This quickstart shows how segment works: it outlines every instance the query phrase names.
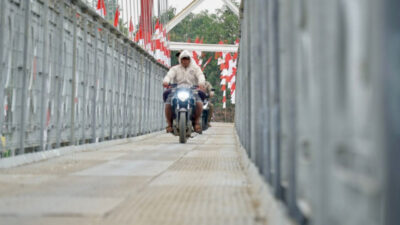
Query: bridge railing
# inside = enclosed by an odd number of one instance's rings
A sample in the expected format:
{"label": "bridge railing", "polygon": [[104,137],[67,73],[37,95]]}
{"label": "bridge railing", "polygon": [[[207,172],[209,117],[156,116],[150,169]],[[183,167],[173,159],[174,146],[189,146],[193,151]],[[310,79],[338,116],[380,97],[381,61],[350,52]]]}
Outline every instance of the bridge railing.
{"label": "bridge railing", "polygon": [[400,4],[395,0],[369,1],[338,1],[244,0],[242,4],[242,15],[240,53],[237,82],[236,126],[241,142],[265,179],[270,185],[277,199],[286,204],[290,215],[299,222],[324,225],[345,224],[359,225],[370,224],[399,224],[400,197],[398,193],[400,185],[399,161],[400,155],[400,44],[400,21],[399,16]]}
{"label": "bridge railing", "polygon": [[139,135],[162,129],[164,124],[162,94],[162,78],[168,69],[158,63],[154,59],[98,15],[82,1],[18,0],[5,0],[0,2],[0,132],[1,141],[0,146],[1,155],[22,153],[57,148],[62,146],[96,142]]}

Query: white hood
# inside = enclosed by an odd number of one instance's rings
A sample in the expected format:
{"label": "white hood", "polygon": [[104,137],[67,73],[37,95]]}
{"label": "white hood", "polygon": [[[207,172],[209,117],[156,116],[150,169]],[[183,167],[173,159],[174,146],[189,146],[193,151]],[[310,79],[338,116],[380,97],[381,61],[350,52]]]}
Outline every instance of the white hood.
{"label": "white hood", "polygon": [[185,57],[189,57],[191,61],[192,64],[193,61],[191,55],[189,52],[190,51],[185,50],[181,52],[179,56],[179,63],[181,63],[181,59]]}

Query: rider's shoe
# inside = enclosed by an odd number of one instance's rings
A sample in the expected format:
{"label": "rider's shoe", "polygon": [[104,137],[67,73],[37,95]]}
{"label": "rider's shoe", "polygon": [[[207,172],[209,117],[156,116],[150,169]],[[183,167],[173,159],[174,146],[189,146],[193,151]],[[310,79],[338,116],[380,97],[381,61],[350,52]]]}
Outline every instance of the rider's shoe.
{"label": "rider's shoe", "polygon": [[195,124],[195,125],[194,129],[196,133],[201,133],[202,131],[200,124]]}
{"label": "rider's shoe", "polygon": [[166,129],[167,134],[168,133],[172,133],[173,132],[173,128],[171,126],[167,126]]}

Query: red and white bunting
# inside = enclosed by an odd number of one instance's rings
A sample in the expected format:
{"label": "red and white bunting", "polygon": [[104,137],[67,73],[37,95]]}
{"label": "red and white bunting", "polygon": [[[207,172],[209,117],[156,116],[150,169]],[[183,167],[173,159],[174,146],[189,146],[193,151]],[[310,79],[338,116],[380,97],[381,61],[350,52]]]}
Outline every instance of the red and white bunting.
{"label": "red and white bunting", "polygon": [[223,92],[223,101],[222,99],[223,105],[224,110],[226,107],[226,88],[228,73],[228,69],[227,65],[226,60],[223,56],[224,56],[221,52],[220,54],[219,52],[218,57],[219,55],[218,62],[220,66],[221,74],[220,78],[221,80],[220,86],[221,84],[221,89]]}
{"label": "red and white bunting", "polygon": [[[192,57],[196,64],[201,68],[202,68],[203,61],[202,56],[202,52],[200,51],[192,51],[191,54],[192,52]],[[203,38],[200,40],[199,36],[198,38],[197,36],[194,43],[198,44],[202,44],[203,42]],[[187,42],[190,43],[191,43],[191,39],[189,38]]]}
{"label": "red and white bunting", "polygon": [[104,0],[98,0],[97,6],[96,10],[99,15],[100,13],[100,16],[104,18],[106,15],[106,9],[105,5]]}
{"label": "red and white bunting", "polygon": [[170,62],[170,52],[168,48],[168,44],[167,35],[166,29],[164,28],[162,23],[161,23],[157,20],[154,31],[153,38],[152,38],[154,45],[153,47],[154,55],[157,61],[169,67],[171,65]]}
{"label": "red and white bunting", "polygon": [[162,56],[162,52],[161,33],[159,20],[157,20],[156,23],[153,36],[153,40],[155,44],[154,49],[154,55],[155,59],[159,61],[161,63],[163,63]]}
{"label": "red and white bunting", "polygon": [[208,64],[211,62],[212,58],[213,57],[210,57],[203,66],[202,69],[202,71],[204,71]]}
{"label": "red and white bunting", "polygon": [[132,17],[130,18],[129,27],[129,38],[132,40],[134,40],[134,34],[133,36],[134,32],[134,27],[132,19]]}
{"label": "red and white bunting", "polygon": [[143,30],[142,26],[139,26],[139,29],[136,34],[135,37],[134,41],[138,43],[140,47],[141,46],[143,49],[144,47],[144,39]]}
{"label": "red and white bunting", "polygon": [[[231,103],[235,105],[235,96],[236,84],[237,62],[238,55],[236,51],[233,55],[231,53],[217,52],[215,56],[218,60],[218,65],[220,66],[221,76],[220,75],[221,83],[221,89],[224,93],[223,94],[223,108],[227,107],[226,106],[226,88],[230,89],[231,97]],[[236,40],[235,45],[239,45],[239,40]],[[219,44],[223,44],[225,42],[220,41]]]}
{"label": "red and white bunting", "polygon": [[118,28],[119,22],[119,18],[120,14],[119,10],[119,6],[117,6],[114,18],[114,27]]}
{"label": "red and white bunting", "polygon": [[[238,52],[235,52],[233,56],[232,68],[232,72],[230,81],[231,99],[231,103],[234,104],[235,104],[235,97],[236,83],[237,65]],[[238,46],[239,46],[240,41],[238,38],[235,42],[235,45]]]}

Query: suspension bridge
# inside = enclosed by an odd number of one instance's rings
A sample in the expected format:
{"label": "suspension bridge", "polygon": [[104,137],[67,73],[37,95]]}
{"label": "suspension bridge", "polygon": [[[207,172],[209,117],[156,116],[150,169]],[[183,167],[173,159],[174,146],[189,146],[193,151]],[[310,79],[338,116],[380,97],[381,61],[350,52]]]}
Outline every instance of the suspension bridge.
{"label": "suspension bridge", "polygon": [[[393,225],[400,224],[400,71],[400,2],[393,0],[301,0],[242,0],[239,7],[229,0],[222,1],[240,20],[240,45],[208,43],[186,43],[166,41],[167,50],[238,52],[236,88],[235,123],[216,123],[201,135],[195,135],[185,144],[178,144],[177,138],[165,132],[162,80],[168,69],[168,61],[148,49],[145,32],[147,28],[143,27],[142,43],[135,41],[130,29],[128,34],[98,11],[103,5],[94,1],[72,0],[2,0],[0,4],[0,128],[0,224],[136,224],[150,225],[163,224],[198,224],[339,225]],[[150,8],[143,7],[147,0],[135,1],[120,1],[128,14],[121,17],[124,23],[142,24],[147,20],[140,14],[155,12],[169,32],[203,1],[194,0],[170,21],[161,18],[162,12],[168,9],[168,1],[158,1]],[[155,26],[150,20],[147,27]]]}

